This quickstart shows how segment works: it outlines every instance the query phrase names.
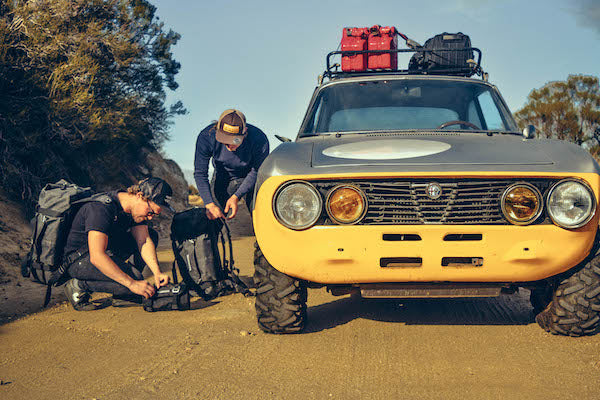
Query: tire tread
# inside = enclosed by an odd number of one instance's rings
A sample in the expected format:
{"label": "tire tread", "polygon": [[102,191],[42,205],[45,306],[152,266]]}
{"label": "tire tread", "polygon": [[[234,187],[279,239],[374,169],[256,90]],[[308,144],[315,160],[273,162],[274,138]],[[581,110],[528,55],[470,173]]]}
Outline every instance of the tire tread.
{"label": "tire tread", "polygon": [[255,306],[259,328],[267,333],[283,334],[300,332],[305,328],[306,312],[307,288],[301,281],[282,273],[271,266],[256,243],[255,248],[254,264],[255,268],[254,281],[257,287]]}

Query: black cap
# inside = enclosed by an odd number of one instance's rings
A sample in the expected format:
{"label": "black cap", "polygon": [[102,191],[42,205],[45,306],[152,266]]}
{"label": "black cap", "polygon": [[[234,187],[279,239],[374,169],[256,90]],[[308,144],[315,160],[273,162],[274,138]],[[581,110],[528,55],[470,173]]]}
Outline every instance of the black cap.
{"label": "black cap", "polygon": [[172,195],[172,190],[168,183],[163,180],[159,178],[154,177],[150,177],[144,179],[139,182],[139,188],[146,198],[152,201],[157,204],[166,208],[175,213],[175,211],[168,202],[168,201]]}

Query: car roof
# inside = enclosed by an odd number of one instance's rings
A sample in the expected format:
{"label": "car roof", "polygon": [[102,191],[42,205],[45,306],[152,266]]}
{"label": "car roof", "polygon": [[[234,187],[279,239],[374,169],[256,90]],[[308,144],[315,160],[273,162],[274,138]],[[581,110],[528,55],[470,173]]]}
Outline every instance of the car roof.
{"label": "car roof", "polygon": [[491,87],[495,87],[494,85],[484,80],[465,77],[444,75],[414,74],[408,74],[378,73],[370,75],[366,74],[345,76],[338,75],[330,78],[326,81],[322,82],[319,88],[323,88],[329,86],[342,83],[390,80],[429,80],[446,81],[472,83],[480,84]]}

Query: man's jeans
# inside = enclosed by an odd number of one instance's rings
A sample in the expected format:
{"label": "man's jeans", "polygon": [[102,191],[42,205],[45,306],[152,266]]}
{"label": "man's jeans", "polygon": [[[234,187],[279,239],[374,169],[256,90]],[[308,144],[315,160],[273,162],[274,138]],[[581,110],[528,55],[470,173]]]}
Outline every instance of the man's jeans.
{"label": "man's jeans", "polygon": [[[245,178],[231,179],[231,181],[228,177],[218,176],[215,172],[211,181],[211,188],[213,192],[213,196],[223,211],[227,200],[235,193]],[[249,212],[251,213],[251,204],[253,199],[254,187],[244,197],[245,202]]]}
{"label": "man's jeans", "polygon": [[[68,267],[67,271],[71,278],[76,278],[80,281],[82,289],[95,292],[111,293],[118,296],[132,295],[133,293],[129,289],[105,275],[96,267],[90,261],[89,252],[86,252],[82,257],[76,260]],[[117,241],[110,241],[118,243],[118,247],[112,250],[107,251],[107,253],[123,272],[136,280],[143,280],[142,271],[145,265],[133,236],[129,233],[126,237],[121,238]],[[158,233],[149,227],[150,236],[156,247],[158,243]],[[133,264],[127,261],[133,255]]]}

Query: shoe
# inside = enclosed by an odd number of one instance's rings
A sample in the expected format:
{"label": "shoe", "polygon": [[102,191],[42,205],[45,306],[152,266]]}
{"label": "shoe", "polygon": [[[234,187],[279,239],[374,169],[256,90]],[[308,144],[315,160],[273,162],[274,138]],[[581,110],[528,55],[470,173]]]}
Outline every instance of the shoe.
{"label": "shoe", "polygon": [[78,279],[72,278],[65,284],[64,289],[67,298],[75,310],[80,311],[88,311],[96,309],[95,305],[90,302],[90,292],[82,289],[80,283]]}

